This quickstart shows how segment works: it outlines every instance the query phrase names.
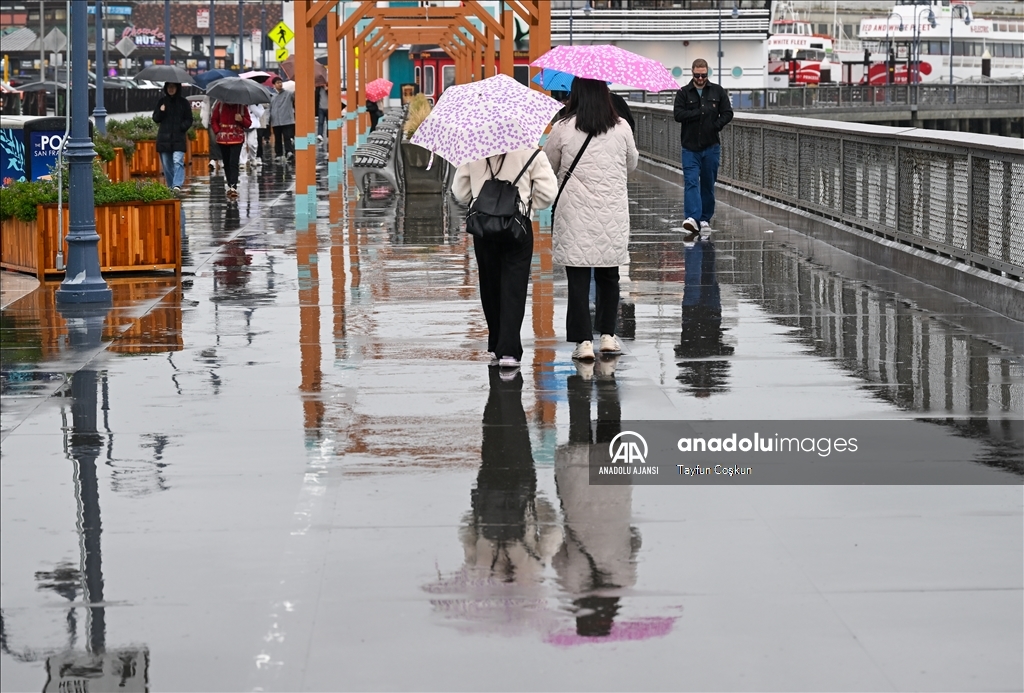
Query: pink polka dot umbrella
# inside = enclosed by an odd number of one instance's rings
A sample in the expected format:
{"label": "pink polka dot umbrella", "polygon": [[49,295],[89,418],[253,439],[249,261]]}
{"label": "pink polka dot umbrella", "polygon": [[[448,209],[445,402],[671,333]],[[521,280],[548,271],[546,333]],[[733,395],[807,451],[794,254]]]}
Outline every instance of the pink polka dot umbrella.
{"label": "pink polka dot umbrella", "polygon": [[566,72],[576,77],[601,80],[653,92],[675,90],[680,87],[661,62],[609,45],[576,45],[572,46],[556,46],[533,62],[530,66]]}

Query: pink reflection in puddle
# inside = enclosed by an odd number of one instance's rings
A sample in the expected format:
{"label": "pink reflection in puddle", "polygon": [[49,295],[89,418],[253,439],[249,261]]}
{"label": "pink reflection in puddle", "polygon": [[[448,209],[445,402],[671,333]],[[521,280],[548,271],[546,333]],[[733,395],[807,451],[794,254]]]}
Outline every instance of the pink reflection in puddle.
{"label": "pink reflection in puddle", "polygon": [[659,637],[663,637],[670,632],[677,617],[653,617],[638,619],[626,622],[616,623],[611,627],[611,632],[606,636],[581,636],[573,630],[558,631],[545,637],[545,642],[558,646],[566,647],[591,643],[633,641]]}

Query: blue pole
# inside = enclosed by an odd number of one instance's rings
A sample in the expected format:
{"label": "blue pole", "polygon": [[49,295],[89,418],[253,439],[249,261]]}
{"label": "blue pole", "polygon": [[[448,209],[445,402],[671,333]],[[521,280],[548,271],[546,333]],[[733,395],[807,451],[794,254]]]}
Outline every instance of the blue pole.
{"label": "blue pole", "polygon": [[95,153],[89,134],[87,50],[87,3],[74,1],[71,5],[71,64],[72,76],[71,131],[70,140],[66,147],[69,164],[69,232],[66,238],[68,253],[65,278],[56,293],[56,301],[64,303],[110,303],[112,294],[100,272],[98,249],[99,236],[96,232],[92,170]]}
{"label": "blue pole", "polygon": [[95,53],[96,73],[96,104],[93,112],[96,128],[101,134],[106,134],[105,120],[107,112],[104,106],[104,73],[106,69],[104,32],[103,23],[103,0],[95,0],[95,23],[96,49]]}
{"label": "blue pole", "polygon": [[215,10],[214,1],[211,0],[209,11],[210,47],[209,62],[208,69],[214,69],[215,65]]}
{"label": "blue pole", "polygon": [[240,71],[244,69],[244,22],[243,1],[239,0],[238,7],[239,42],[238,59],[238,66]]}

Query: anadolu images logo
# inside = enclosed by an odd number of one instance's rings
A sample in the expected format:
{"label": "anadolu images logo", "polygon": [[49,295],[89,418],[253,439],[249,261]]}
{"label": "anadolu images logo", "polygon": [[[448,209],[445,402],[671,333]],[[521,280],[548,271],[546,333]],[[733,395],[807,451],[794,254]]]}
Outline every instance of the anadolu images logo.
{"label": "anadolu images logo", "polygon": [[645,439],[639,434],[632,431],[621,431],[611,441],[608,448],[612,463],[635,464],[646,464],[646,458],[648,454],[648,446]]}

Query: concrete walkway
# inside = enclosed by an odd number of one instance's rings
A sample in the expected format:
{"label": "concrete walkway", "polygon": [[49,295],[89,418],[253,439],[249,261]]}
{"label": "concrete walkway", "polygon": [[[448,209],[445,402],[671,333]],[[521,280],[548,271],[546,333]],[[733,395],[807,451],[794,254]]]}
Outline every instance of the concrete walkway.
{"label": "concrete walkway", "polygon": [[[194,180],[185,197],[187,277],[112,279],[116,307],[105,315],[60,314],[49,283],[3,309],[3,396],[0,516],[3,642],[1,690],[38,690],[89,671],[148,690],[1021,690],[1024,686],[1024,526],[1022,515],[1024,371],[1018,324],[736,209],[721,208],[712,241],[687,248],[680,240],[679,188],[640,172],[631,181],[633,240],[621,319],[624,356],[589,367],[573,365],[564,333],[565,273],[551,264],[549,229],[538,229],[521,373],[503,379],[489,367],[471,243],[437,199],[359,200],[345,190],[322,195],[316,227],[295,231],[290,168],[272,165],[243,180],[237,205],[224,199],[221,181]],[[921,418],[921,445],[963,450],[960,465],[980,469],[1004,485],[938,485],[926,467],[919,484],[798,486],[592,486],[586,475],[586,440],[609,423],[654,420],[683,422],[709,420],[903,421]],[[703,302],[682,304],[697,272]]]}

